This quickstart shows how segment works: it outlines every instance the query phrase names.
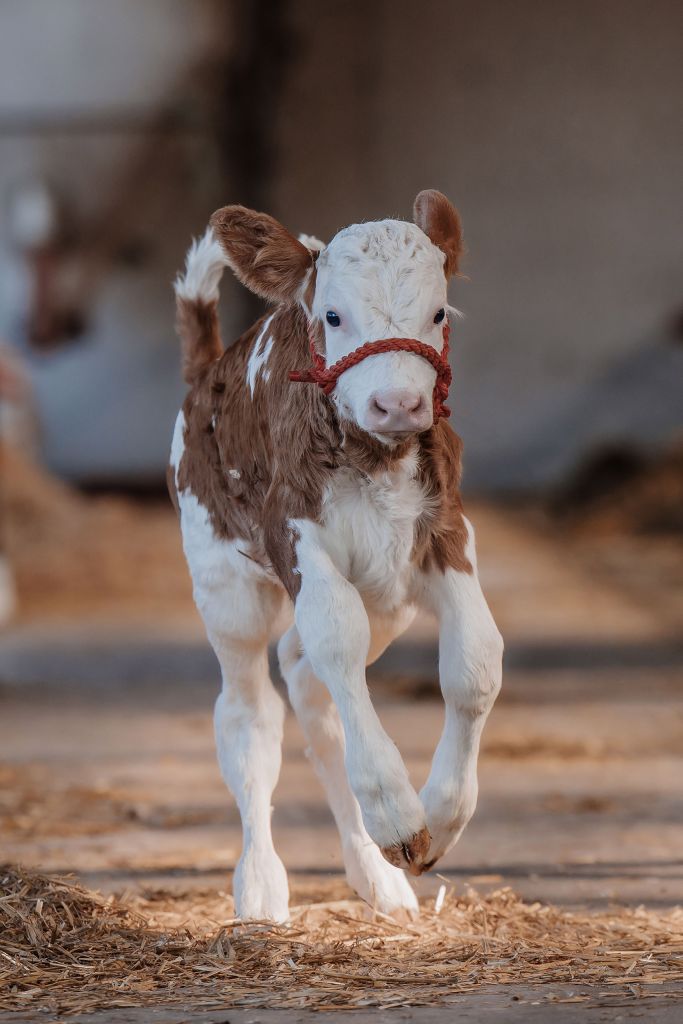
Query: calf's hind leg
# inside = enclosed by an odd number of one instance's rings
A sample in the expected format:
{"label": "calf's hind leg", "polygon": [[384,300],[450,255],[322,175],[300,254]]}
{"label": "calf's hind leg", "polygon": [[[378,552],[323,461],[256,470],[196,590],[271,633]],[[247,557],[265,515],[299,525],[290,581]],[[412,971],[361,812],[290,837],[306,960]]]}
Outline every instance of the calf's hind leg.
{"label": "calf's hind leg", "polygon": [[233,885],[236,913],[243,919],[268,919],[281,922],[288,918],[288,885],[285,869],[274,848],[271,830],[271,797],[280,773],[284,704],[272,685],[269,673],[267,647],[270,631],[283,605],[283,593],[267,582],[256,578],[250,562],[230,543],[214,539],[210,545],[194,546],[197,535],[185,522],[184,541],[194,585],[194,597],[220,665],[223,688],[216,701],[214,719],[218,760],[223,778],[238,803],[243,829],[243,850],[235,869]]}
{"label": "calf's hind leg", "polygon": [[280,773],[284,707],[269,678],[266,644],[253,648],[231,635],[208,633],[221,665],[223,688],[215,704],[214,723],[218,758],[221,772],[239,807],[243,831],[243,850],[235,869],[233,884],[236,913],[242,919],[267,919],[284,922],[288,917],[288,883],[285,869],[274,848],[271,830],[271,798]]}
{"label": "calf's hind leg", "polygon": [[222,690],[216,702],[214,719],[218,758],[223,778],[237,800],[243,827],[243,850],[235,870],[233,888],[237,914],[244,919],[286,920],[288,916],[288,885],[285,869],[274,849],[271,830],[271,797],[280,772],[284,705],[270,682],[266,645],[284,604],[284,592],[266,579],[259,567],[241,552],[244,545],[220,539],[214,531],[206,509],[189,490],[178,487],[178,469],[184,453],[184,418],[182,412],[176,422],[171,455],[171,465],[175,480],[184,550],[193,583],[193,595],[221,668]]}

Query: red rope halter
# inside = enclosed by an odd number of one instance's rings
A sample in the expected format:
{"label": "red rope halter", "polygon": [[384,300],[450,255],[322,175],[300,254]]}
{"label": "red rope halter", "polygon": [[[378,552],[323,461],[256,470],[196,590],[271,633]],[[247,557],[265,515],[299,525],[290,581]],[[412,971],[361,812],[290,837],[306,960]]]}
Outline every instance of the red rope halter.
{"label": "red rope halter", "polygon": [[448,361],[450,326],[447,320],[443,328],[443,348],[441,354],[431,346],[416,339],[408,338],[390,338],[372,342],[366,342],[339,360],[331,366],[327,367],[323,356],[317,352],[312,334],[309,334],[309,345],[313,366],[309,369],[289,372],[290,381],[317,384],[326,395],[330,395],[334,389],[341,374],[370,356],[392,351],[409,351],[429,361],[436,371],[437,376],[433,393],[434,419],[450,416],[451,411],[445,404],[452,379],[452,372]]}

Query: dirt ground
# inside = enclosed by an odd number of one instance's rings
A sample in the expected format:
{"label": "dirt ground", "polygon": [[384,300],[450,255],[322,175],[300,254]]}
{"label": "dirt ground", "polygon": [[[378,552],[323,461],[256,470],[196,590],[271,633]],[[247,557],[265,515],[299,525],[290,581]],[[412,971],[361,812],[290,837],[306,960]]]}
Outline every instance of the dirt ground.
{"label": "dirt ground", "polygon": [[[670,540],[625,537],[575,540],[488,505],[468,508],[477,529],[482,581],[506,641],[505,687],[487,727],[482,748],[479,810],[459,844],[432,873],[415,882],[419,895],[431,901],[442,884],[458,893],[472,886],[484,894],[508,885],[526,899],[608,915],[612,906],[667,908],[683,901],[683,720],[680,545]],[[0,860],[52,872],[74,872],[84,883],[105,893],[162,894],[168,900],[225,892],[225,916],[231,915],[230,872],[241,849],[238,814],[220,778],[214,758],[211,713],[219,674],[189,599],[173,516],[165,510],[121,508],[114,516],[121,541],[120,558],[110,549],[105,575],[120,582],[98,586],[96,543],[79,569],[79,585],[56,600],[24,565],[23,615],[0,639]],[[305,755],[301,734],[291,714],[287,718],[282,776],[274,798],[274,834],[298,903],[348,897],[334,824]],[[381,718],[406,759],[414,783],[422,784],[440,729],[442,712],[436,689],[436,645],[432,624],[420,621],[371,671],[372,688]],[[641,988],[616,1005],[585,986],[583,1005],[555,1000],[549,1010],[547,989],[529,986],[487,988],[458,998],[457,1013],[461,1020],[611,1020],[676,1020],[675,991]],[[82,1022],[226,1020],[226,1014],[194,1013],[189,1005],[182,1010],[121,1010],[80,1016]],[[231,1024],[276,1024],[305,1019],[305,1013],[229,1011]],[[388,1020],[446,1020],[437,1009],[393,1010]],[[81,537],[88,533],[94,506],[82,506]],[[58,559],[49,562],[54,579],[67,570]],[[40,1013],[18,1016],[11,1020],[46,1020]],[[367,1013],[352,1013],[346,1020],[365,1021]]]}

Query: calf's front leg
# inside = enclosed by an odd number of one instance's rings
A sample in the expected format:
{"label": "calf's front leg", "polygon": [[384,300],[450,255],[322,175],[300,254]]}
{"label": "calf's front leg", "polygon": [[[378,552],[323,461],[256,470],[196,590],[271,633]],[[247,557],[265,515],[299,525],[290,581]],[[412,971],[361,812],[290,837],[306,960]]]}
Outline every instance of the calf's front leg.
{"label": "calf's front leg", "polygon": [[478,580],[473,528],[466,520],[469,537],[466,554],[472,568],[472,573],[460,572],[448,567],[444,572],[434,569],[425,575],[423,594],[425,604],[439,619],[439,665],[440,683],[445,705],[445,724],[433,759],[429,777],[420,794],[426,814],[431,844],[425,867],[430,867],[454,845],[474,812],[478,795],[477,764],[480,740],[484,725],[501,686],[503,642],[484,597]]}
{"label": "calf's front leg", "polygon": [[359,804],[365,828],[389,862],[414,874],[421,874],[430,843],[422,805],[409,780],[406,768],[396,747],[382,727],[368,693],[365,670],[370,643],[370,628],[367,614],[358,591],[338,570],[318,541],[315,524],[303,523],[298,526],[300,538],[297,544],[298,570],[301,575],[301,587],[295,603],[295,622],[303,647],[315,675],[325,684],[339,712],[344,732],[346,769],[350,785]]}

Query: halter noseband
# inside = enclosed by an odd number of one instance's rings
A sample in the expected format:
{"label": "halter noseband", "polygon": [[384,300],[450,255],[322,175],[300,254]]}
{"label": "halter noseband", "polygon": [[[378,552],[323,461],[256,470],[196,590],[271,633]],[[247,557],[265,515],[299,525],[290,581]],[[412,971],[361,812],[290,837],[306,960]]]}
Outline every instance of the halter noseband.
{"label": "halter noseband", "polygon": [[428,344],[412,338],[390,338],[372,342],[366,342],[330,366],[326,366],[324,357],[317,352],[312,333],[309,333],[309,345],[313,366],[309,369],[289,372],[290,381],[317,384],[326,395],[330,395],[336,386],[338,379],[345,371],[358,364],[367,357],[392,351],[405,351],[414,353],[430,362],[437,374],[433,395],[434,419],[450,416],[451,411],[445,404],[452,379],[452,372],[448,361],[450,326],[447,320],[443,328],[443,348],[441,353]]}

